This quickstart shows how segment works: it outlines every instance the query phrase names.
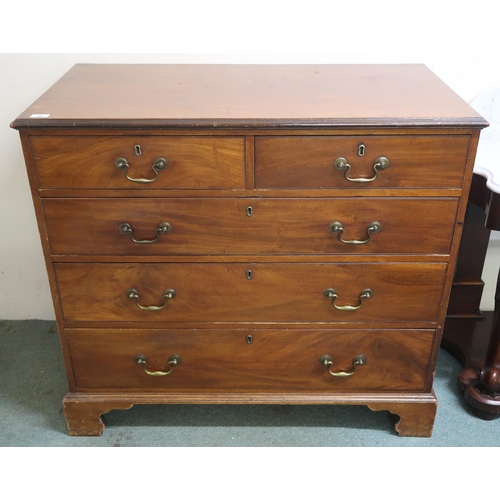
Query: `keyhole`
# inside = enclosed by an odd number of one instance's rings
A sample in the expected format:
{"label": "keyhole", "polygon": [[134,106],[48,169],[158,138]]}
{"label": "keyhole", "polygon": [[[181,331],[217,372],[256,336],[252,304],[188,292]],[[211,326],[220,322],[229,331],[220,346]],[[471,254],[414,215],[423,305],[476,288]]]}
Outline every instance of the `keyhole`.
{"label": "keyhole", "polygon": [[253,213],[253,209],[252,206],[248,206],[246,210],[246,215],[250,217],[250,215],[251,217]]}
{"label": "keyhole", "polygon": [[252,344],[253,342],[253,336],[251,335],[247,335],[246,338],[246,343],[248,344]]}
{"label": "keyhole", "polygon": [[142,152],[141,150],[141,146],[139,145],[135,145],[134,147],[135,155],[137,156],[141,156]]}
{"label": "keyhole", "polygon": [[366,149],[365,145],[361,143],[361,144],[358,145],[358,156],[362,157],[363,156],[365,155],[365,151]]}
{"label": "keyhole", "polygon": [[246,272],[246,276],[248,280],[251,280],[253,276],[253,274],[252,270],[247,270]]}

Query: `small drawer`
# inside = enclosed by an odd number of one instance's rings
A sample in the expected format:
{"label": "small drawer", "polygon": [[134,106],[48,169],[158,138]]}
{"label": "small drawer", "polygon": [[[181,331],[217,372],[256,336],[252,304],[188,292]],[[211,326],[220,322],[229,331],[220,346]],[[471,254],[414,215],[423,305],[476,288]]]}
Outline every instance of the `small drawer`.
{"label": "small drawer", "polygon": [[68,322],[104,321],[159,322],[193,323],[222,322],[436,322],[438,313],[447,265],[443,263],[376,263],[318,264],[275,264],[269,263],[249,264],[190,263],[180,264],[73,264],[54,264],[64,318]]}
{"label": "small drawer", "polygon": [[329,188],[460,188],[462,184],[469,142],[469,136],[401,135],[403,136],[386,136],[256,137],[255,142],[255,183],[257,189]]}
{"label": "small drawer", "polygon": [[[206,391],[235,390],[279,392],[283,390],[292,391],[354,392],[359,391],[416,391],[424,389],[434,338],[434,330],[373,330],[367,329],[345,330],[252,330],[159,330],[67,329],[76,386],[81,389],[146,389],[165,392],[179,390]],[[343,372],[346,376],[334,376],[329,373]]]}
{"label": "small drawer", "polygon": [[245,170],[244,137],[163,136],[159,137],[129,136],[33,136],[31,142],[35,168],[40,188],[135,189],[243,189],[245,185]]}
{"label": "small drawer", "polygon": [[[209,255],[306,254],[373,254],[378,253],[449,254],[458,202],[451,198],[363,198],[314,199],[151,199],[145,198],[125,199],[42,199],[52,255]],[[439,225],[434,222],[439,213]]]}

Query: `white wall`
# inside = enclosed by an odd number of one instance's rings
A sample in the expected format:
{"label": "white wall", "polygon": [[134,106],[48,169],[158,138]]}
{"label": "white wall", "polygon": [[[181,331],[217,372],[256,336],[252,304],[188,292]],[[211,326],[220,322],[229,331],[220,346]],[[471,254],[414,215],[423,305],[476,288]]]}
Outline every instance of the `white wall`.
{"label": "white wall", "polygon": [[[285,35],[289,37],[288,54],[256,54],[249,52],[260,48],[256,38],[246,45],[251,51],[230,54],[183,53],[173,54],[62,54],[58,53],[36,54],[0,54],[0,192],[0,319],[53,319],[54,315],[48,284],[18,133],[9,127],[10,123],[74,64],[79,62],[94,63],[425,63],[467,102],[478,93],[500,80],[500,43],[493,48],[485,42],[486,33],[472,21],[468,32],[456,32],[455,27],[447,31],[441,28],[436,43],[436,22],[417,27],[415,37],[403,28],[391,26],[389,15],[389,25],[384,28],[367,18],[354,34],[350,28],[335,34],[335,23],[318,17],[317,22],[331,30],[327,39],[332,41],[332,48],[343,49],[334,54],[305,53],[297,47],[314,52],[319,35],[314,27],[305,35],[302,26],[296,37],[293,28],[286,26]],[[492,297],[500,255],[500,244],[489,254],[485,274],[488,286],[482,308],[492,310]],[[351,37],[359,52],[335,42],[335,36]],[[202,37],[196,46],[201,50],[211,45]],[[35,50],[44,50],[44,41],[36,39]],[[234,47],[241,48],[241,39],[235,38]],[[386,49],[379,52],[363,53],[363,47],[367,50]],[[223,46],[224,39],[218,38],[216,47]],[[391,46],[381,47],[380,42],[392,42]],[[127,47],[128,37],[123,35],[123,46]],[[67,38],[67,47],[72,47],[72,38]],[[274,28],[273,35],[279,39],[280,33]],[[469,21],[467,13],[462,20],[466,25]],[[241,26],[241,33],[246,33],[249,28]],[[324,37],[318,46],[325,48]],[[225,40],[226,48],[233,44]]]}

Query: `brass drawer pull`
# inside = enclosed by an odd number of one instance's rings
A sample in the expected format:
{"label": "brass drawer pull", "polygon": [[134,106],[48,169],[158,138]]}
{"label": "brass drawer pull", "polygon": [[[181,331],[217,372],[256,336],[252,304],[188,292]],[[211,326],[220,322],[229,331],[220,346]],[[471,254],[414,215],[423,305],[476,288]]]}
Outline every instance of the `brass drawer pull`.
{"label": "brass drawer pull", "polygon": [[370,289],[366,289],[361,292],[359,296],[360,303],[356,306],[347,305],[341,306],[337,305],[336,302],[338,298],[338,295],[336,291],[332,289],[328,289],[324,291],[324,296],[329,299],[332,299],[332,304],[336,309],[346,311],[353,311],[361,308],[363,304],[363,299],[370,299],[373,295],[373,291]]}
{"label": "brass drawer pull", "polygon": [[328,370],[331,375],[337,377],[346,377],[354,375],[356,371],[357,367],[361,366],[367,363],[367,359],[364,355],[360,354],[353,358],[353,366],[352,371],[344,371],[332,372],[332,368],[333,362],[331,355],[323,355],[319,360],[320,364],[328,367]]}
{"label": "brass drawer pull", "polygon": [[115,167],[120,170],[125,170],[126,178],[130,181],[140,183],[149,183],[153,182],[157,180],[159,175],[159,171],[164,170],[167,165],[167,161],[163,158],[156,158],[153,163],[152,168],[156,176],[152,179],[136,178],[129,177],[128,170],[130,166],[127,159],[123,157],[115,159]]}
{"label": "brass drawer pull", "polygon": [[338,233],[338,238],[341,242],[345,244],[356,245],[364,244],[370,241],[372,233],[373,235],[381,231],[381,224],[376,221],[370,223],[366,230],[367,234],[367,238],[364,240],[343,240],[342,235],[344,228],[341,222],[334,222],[330,223],[329,228],[332,233]]}
{"label": "brass drawer pull", "polygon": [[158,239],[160,235],[165,235],[171,233],[172,229],[171,225],[167,222],[163,222],[159,224],[158,228],[156,230],[156,238],[151,240],[138,240],[134,239],[133,234],[133,230],[132,226],[128,223],[124,222],[124,223],[120,224],[119,229],[120,233],[127,235],[128,234],[133,242],[137,244],[148,244],[155,243]]}
{"label": "brass drawer pull", "polygon": [[169,289],[165,291],[162,297],[164,303],[160,306],[143,306],[139,304],[140,297],[136,289],[129,289],[126,293],[126,297],[136,301],[136,304],[139,309],[147,311],[157,311],[161,310],[165,308],[167,304],[167,300],[175,298],[176,294],[175,290]]}
{"label": "brass drawer pull", "polygon": [[373,181],[377,178],[379,171],[386,169],[389,165],[389,160],[385,157],[380,157],[375,160],[373,167],[375,174],[372,178],[349,178],[348,173],[351,168],[351,166],[344,157],[340,157],[335,160],[334,164],[334,168],[339,171],[345,170],[345,177],[348,181],[353,182],[364,183]]}
{"label": "brass drawer pull", "polygon": [[143,365],[144,372],[151,376],[165,376],[170,374],[173,370],[173,366],[178,365],[182,362],[182,358],[178,355],[174,354],[169,357],[167,362],[169,369],[168,371],[151,371],[147,369],[147,359],[145,355],[138,355],[134,357],[135,363],[139,365]]}

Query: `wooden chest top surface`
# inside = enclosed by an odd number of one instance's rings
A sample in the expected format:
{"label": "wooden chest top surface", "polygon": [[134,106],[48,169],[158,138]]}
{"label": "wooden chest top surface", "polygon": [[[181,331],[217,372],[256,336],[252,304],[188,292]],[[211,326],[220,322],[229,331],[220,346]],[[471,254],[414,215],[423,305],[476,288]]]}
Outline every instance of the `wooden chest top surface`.
{"label": "wooden chest top surface", "polygon": [[112,127],[275,127],[370,126],[487,126],[486,121],[424,65],[197,65],[77,64],[13,122],[12,127],[91,127],[96,125]]}

